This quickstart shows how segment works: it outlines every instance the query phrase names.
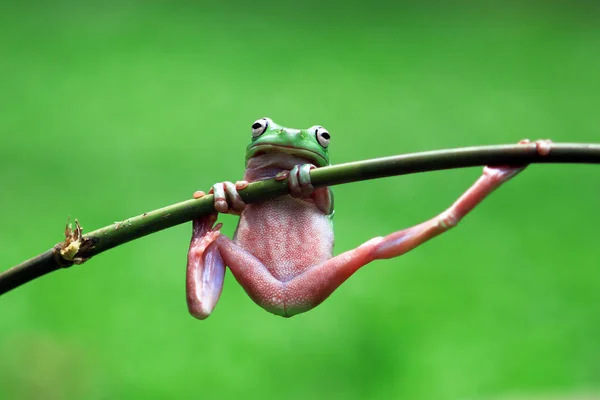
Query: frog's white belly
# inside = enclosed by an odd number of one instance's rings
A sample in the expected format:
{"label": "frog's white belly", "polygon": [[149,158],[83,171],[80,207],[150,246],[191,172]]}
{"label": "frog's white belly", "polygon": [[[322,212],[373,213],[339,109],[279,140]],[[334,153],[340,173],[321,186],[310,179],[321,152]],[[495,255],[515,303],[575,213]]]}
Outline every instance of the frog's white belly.
{"label": "frog's white belly", "polygon": [[328,217],[318,210],[314,203],[289,196],[283,196],[265,202],[247,205],[241,216],[234,240],[239,245],[259,259],[277,280],[283,282],[288,281],[311,267],[319,264],[331,258],[334,240],[332,226]]}

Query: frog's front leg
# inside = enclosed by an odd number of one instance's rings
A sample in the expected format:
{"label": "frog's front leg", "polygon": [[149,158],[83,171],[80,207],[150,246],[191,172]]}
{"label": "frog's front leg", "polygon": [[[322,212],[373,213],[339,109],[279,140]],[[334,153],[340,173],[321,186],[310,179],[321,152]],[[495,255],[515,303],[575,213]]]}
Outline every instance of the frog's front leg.
{"label": "frog's front leg", "polygon": [[[241,198],[238,191],[246,188],[249,184],[246,180],[241,180],[234,183],[227,181],[214,184],[208,193],[214,195],[214,207],[217,212],[234,214],[239,215],[246,205],[246,204]],[[192,196],[197,199],[206,195],[205,191],[196,191]]]}
{"label": "frog's front leg", "polygon": [[301,198],[311,198],[314,202],[318,209],[326,215],[332,215],[334,206],[333,201],[333,195],[331,191],[328,187],[319,187],[315,189],[311,183],[310,172],[313,169],[318,168],[314,165],[310,164],[295,165],[291,171],[283,171],[276,175],[275,179],[278,180],[288,179],[288,185],[291,196]]}
{"label": "frog's front leg", "polygon": [[[219,299],[223,288],[225,265],[215,242],[220,235],[219,229],[221,225],[213,226],[217,219],[218,213],[212,213],[193,220],[193,232],[188,253],[188,259],[186,271],[186,293],[188,309],[193,316],[200,319],[204,319],[209,316]],[[249,182],[239,181],[234,184],[230,182],[225,182],[214,184],[209,193],[214,193],[214,206],[217,211],[238,214],[243,210],[246,204],[242,200],[237,191],[247,186]],[[194,198],[201,198],[206,194],[202,191],[194,192]]]}

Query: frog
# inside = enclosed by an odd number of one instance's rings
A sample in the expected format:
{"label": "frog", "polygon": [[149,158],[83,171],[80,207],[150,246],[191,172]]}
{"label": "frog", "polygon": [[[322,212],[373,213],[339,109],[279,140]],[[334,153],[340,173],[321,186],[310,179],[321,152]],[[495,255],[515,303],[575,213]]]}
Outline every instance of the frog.
{"label": "frog", "polygon": [[[374,261],[398,257],[454,227],[489,194],[522,171],[527,166],[485,166],[481,176],[448,208],[431,219],[414,226],[368,240],[354,249],[333,256],[334,238],[332,218],[334,214],[333,194],[329,187],[313,187],[310,176],[311,170],[330,165],[329,150],[331,135],[323,126],[315,125],[307,129],[286,128],[266,117],[256,120],[251,126],[251,141],[246,148],[244,178],[234,183],[229,181],[214,184],[208,194],[213,194],[214,212],[194,218],[186,271],[186,296],[189,313],[195,318],[204,319],[211,315],[222,293],[226,266],[254,302],[267,311],[283,317],[291,317],[310,310],[319,305],[360,268]],[[277,180],[287,180],[289,194],[258,202],[246,204],[239,194],[249,183],[273,178]],[[220,233],[221,223],[215,225],[219,212],[240,215],[239,223],[232,239]],[[539,140],[535,142],[537,152],[542,155],[549,154],[550,140]],[[193,197],[199,200],[208,193],[197,191]],[[520,144],[530,144],[529,139],[523,139]]]}

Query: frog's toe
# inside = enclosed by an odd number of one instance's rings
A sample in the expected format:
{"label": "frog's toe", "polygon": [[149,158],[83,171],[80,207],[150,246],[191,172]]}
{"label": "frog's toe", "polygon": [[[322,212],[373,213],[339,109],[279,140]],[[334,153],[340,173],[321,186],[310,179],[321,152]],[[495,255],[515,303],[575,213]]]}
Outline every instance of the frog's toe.
{"label": "frog's toe", "polygon": [[[536,146],[536,152],[541,156],[545,156],[549,154],[553,143],[552,140],[548,139],[539,139],[534,142]],[[518,144],[531,144],[531,141],[528,139],[523,139],[518,142]]]}
{"label": "frog's toe", "polygon": [[311,164],[305,164],[301,166],[300,165],[298,177],[300,185],[305,187],[309,187],[312,189],[313,187],[311,182],[310,173],[311,170],[316,168],[316,166]]}
{"label": "frog's toe", "polygon": [[314,191],[314,188],[311,182],[310,174],[310,170],[311,170],[317,167],[311,164],[310,164],[304,164],[300,166],[295,165],[290,172],[288,178],[288,185],[290,190],[290,194],[294,197],[310,197]]}
{"label": "frog's toe", "polygon": [[203,215],[193,219],[193,238],[201,238],[209,232],[216,229],[217,231],[220,227],[219,224],[215,227],[213,226],[216,221],[218,217],[218,213],[212,213],[210,214]]}
{"label": "frog's toe", "polygon": [[289,176],[290,171],[284,171],[286,170],[278,172],[275,176],[275,180],[279,181],[284,180]]}
{"label": "frog's toe", "polygon": [[195,191],[193,194],[193,198],[196,199],[198,199],[205,196],[207,194],[203,191]]}
{"label": "frog's toe", "polygon": [[214,197],[214,207],[218,212],[225,213],[231,210],[235,213],[239,213],[245,208],[246,204],[241,198],[237,190],[237,185],[227,181],[213,185],[212,190]]}
{"label": "frog's toe", "polygon": [[235,188],[238,190],[242,190],[249,186],[249,182],[245,180],[235,181]]}
{"label": "frog's toe", "polygon": [[[504,182],[510,179],[525,169],[528,165],[518,165],[514,166],[486,166],[484,169],[484,174],[492,179],[493,181]],[[536,153],[541,156],[546,156],[550,154],[553,142],[548,139],[542,139],[534,141]],[[528,139],[523,139],[517,143],[521,145],[529,145],[533,143]]]}
{"label": "frog's toe", "polygon": [[536,150],[539,155],[544,156],[550,154],[551,148],[553,143],[552,140],[548,139],[541,139],[535,141],[536,146]]}

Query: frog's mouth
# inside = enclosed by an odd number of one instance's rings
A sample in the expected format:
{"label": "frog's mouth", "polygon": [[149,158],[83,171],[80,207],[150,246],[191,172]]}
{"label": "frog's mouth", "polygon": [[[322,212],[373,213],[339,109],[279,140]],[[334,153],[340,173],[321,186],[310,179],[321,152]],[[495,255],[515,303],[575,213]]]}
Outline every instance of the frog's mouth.
{"label": "frog's mouth", "polygon": [[276,144],[266,144],[262,143],[250,147],[248,150],[247,159],[270,153],[285,153],[305,159],[313,163],[318,167],[327,166],[329,162],[320,154],[305,148],[300,148]]}

